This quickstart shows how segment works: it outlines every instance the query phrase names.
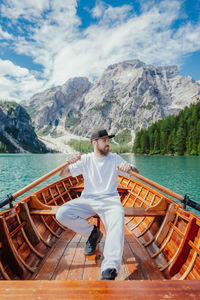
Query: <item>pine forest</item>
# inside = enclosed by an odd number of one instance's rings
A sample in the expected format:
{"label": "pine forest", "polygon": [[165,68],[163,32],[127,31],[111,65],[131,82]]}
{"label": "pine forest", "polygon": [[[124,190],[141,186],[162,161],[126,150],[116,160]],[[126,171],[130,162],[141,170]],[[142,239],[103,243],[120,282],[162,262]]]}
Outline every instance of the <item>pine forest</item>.
{"label": "pine forest", "polygon": [[157,154],[166,155],[164,154],[173,155],[200,155],[200,99],[196,104],[192,104],[188,107],[185,107],[178,115],[174,116],[169,116],[152,124],[151,126],[146,129],[142,129],[136,133],[133,149],[134,154],[147,154],[152,155]]}

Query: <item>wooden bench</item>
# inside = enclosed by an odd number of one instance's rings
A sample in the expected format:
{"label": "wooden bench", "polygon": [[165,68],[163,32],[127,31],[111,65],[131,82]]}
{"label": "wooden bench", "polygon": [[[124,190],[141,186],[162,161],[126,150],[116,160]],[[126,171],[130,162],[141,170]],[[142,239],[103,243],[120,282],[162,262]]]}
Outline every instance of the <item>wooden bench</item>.
{"label": "wooden bench", "polygon": [[[168,205],[165,199],[163,197],[162,200],[157,204],[151,207],[124,207],[124,214],[127,218],[127,216],[142,217],[148,217],[165,216]],[[59,206],[49,206],[45,204],[44,204],[38,200],[37,196],[32,196],[32,200],[31,198],[29,205],[31,215],[42,215],[55,216],[57,211],[59,208]],[[98,217],[97,215],[94,217]]]}
{"label": "wooden bench", "polygon": [[[166,211],[164,210],[154,210],[156,209],[149,210],[144,207],[124,207],[124,214],[127,218],[127,216],[142,217],[164,216],[166,215]],[[55,216],[59,206],[51,206],[50,209],[35,209],[30,211],[31,215],[42,215]],[[94,217],[98,217],[96,214]]]}

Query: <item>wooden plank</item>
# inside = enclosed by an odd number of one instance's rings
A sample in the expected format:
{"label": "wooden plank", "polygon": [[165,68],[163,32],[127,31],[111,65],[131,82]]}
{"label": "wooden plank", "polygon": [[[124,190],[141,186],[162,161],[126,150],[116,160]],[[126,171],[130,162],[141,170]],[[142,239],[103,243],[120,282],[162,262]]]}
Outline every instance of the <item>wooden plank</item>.
{"label": "wooden plank", "polygon": [[186,298],[195,300],[199,299],[200,289],[199,280],[191,280],[181,281],[176,280],[170,281],[139,281],[135,280],[136,281],[69,281],[8,281],[0,282],[0,290],[1,300],[6,300],[10,299],[21,300],[27,299],[32,300],[38,299],[42,300],[69,299],[88,299],[86,300],[95,299],[131,299],[135,300],[138,299],[142,300],[169,299],[182,299]]}
{"label": "wooden plank", "polygon": [[145,279],[155,280],[164,279],[164,275],[162,273],[159,269],[157,265],[153,260],[142,244],[140,242],[134,234],[130,234],[126,226],[125,227],[125,240],[130,243],[129,244],[134,256],[142,271]]}
{"label": "wooden plank", "polygon": [[166,210],[158,210],[154,209],[150,210],[146,207],[124,207],[125,216],[130,216],[139,217],[146,216],[144,217],[157,216],[165,216],[166,214]]}
{"label": "wooden plank", "polygon": [[[133,216],[138,217],[143,216],[147,217],[154,216],[165,216],[166,214],[166,210],[162,210],[150,209],[146,207],[124,207],[125,216]],[[44,209],[35,209],[30,211],[31,215],[55,215],[59,207],[60,206],[50,206],[50,207],[48,210]]]}
{"label": "wooden plank", "polygon": [[62,256],[62,257],[59,262],[53,276],[52,277],[53,280],[66,280],[68,276],[69,271],[71,267],[77,246],[81,238],[82,237],[78,234],[76,234],[72,239],[68,245],[68,246]]}
{"label": "wooden plank", "polygon": [[85,242],[79,242],[76,247],[74,257],[68,273],[67,280],[83,280],[83,275],[85,262],[86,258],[84,254],[84,250]]}
{"label": "wooden plank", "polygon": [[140,280],[144,279],[143,275],[138,262],[137,262],[135,257],[130,247],[128,242],[125,242],[124,246],[123,257],[124,261],[126,264],[128,271],[129,275],[129,279],[134,280]]}
{"label": "wooden plank", "polygon": [[30,210],[31,215],[55,215],[59,207],[60,206],[49,206],[49,209],[36,209]]}
{"label": "wooden plank", "polygon": [[103,258],[103,252],[105,240],[105,231],[102,227],[101,230],[104,234],[102,239],[100,243],[98,243],[96,250],[95,255],[89,256],[86,255],[85,265],[84,269],[83,280],[97,280],[101,278],[101,265]]}
{"label": "wooden plank", "polygon": [[32,279],[39,280],[51,280],[51,278],[52,278],[56,268],[66,248],[72,238],[75,234],[72,230],[68,230],[63,233],[61,237],[51,249],[47,256],[44,260],[41,265],[33,276]]}
{"label": "wooden plank", "polygon": [[124,257],[122,257],[122,259],[120,271],[117,276],[115,280],[118,281],[127,280],[131,279],[129,277],[129,274],[126,263],[124,259]]}

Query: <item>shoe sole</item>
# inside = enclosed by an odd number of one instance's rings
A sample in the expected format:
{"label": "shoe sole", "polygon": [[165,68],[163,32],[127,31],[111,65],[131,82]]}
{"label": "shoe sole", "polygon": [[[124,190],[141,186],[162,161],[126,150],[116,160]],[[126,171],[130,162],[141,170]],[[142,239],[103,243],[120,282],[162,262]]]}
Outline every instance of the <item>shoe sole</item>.
{"label": "shoe sole", "polygon": [[[103,236],[103,234],[101,231],[100,234],[97,240],[97,244],[100,243],[101,240]],[[96,248],[93,252],[87,253],[83,253],[87,256],[93,255],[96,251]],[[96,244],[96,246],[97,246],[97,245]]]}

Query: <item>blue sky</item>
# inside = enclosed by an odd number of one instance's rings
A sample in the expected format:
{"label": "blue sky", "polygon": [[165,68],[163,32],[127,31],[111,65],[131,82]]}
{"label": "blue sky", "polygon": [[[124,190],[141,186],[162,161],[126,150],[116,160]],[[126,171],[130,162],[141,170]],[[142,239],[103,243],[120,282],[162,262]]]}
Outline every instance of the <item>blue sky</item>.
{"label": "blue sky", "polygon": [[179,74],[185,76],[191,76],[196,80],[200,80],[200,0],[123,0],[96,0],[33,0],[0,0],[0,7],[1,22],[0,27],[0,99],[21,101],[29,99],[32,95],[52,86],[63,84],[67,79],[77,76],[85,76],[92,80],[100,76],[108,65],[130,59],[139,59],[147,64],[160,65],[178,65]]}

